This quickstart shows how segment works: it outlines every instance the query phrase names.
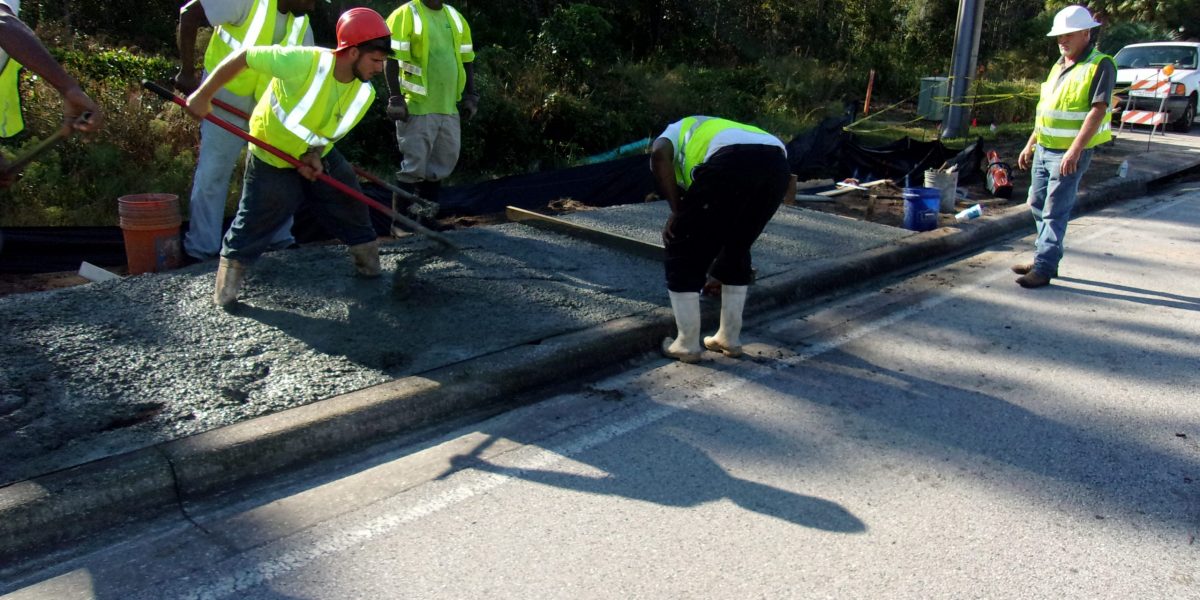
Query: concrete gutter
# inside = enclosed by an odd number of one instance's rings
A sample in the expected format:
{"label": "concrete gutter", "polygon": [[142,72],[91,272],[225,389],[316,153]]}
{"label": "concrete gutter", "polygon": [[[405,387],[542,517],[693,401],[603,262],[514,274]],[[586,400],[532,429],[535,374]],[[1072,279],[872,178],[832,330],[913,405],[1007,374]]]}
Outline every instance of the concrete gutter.
{"label": "concrete gutter", "polygon": [[[61,547],[115,526],[176,512],[189,503],[210,498],[223,491],[371,445],[467,413],[512,405],[521,393],[587,375],[596,370],[656,350],[662,338],[674,330],[670,309],[661,308],[487,355],[475,359],[195,435],[74,467],[0,488],[0,564],[15,565],[42,551]],[[746,311],[751,315],[771,307],[791,304],[929,261],[978,249],[1001,237],[1033,228],[1026,206],[1017,206],[961,225],[913,235],[855,255],[809,262],[785,273],[758,280]],[[1077,214],[1143,194],[1148,183],[1200,166],[1200,158],[1173,156],[1168,160],[1135,168],[1131,177],[1094,184],[1080,193]],[[719,307],[707,306],[708,317],[715,315]]]}

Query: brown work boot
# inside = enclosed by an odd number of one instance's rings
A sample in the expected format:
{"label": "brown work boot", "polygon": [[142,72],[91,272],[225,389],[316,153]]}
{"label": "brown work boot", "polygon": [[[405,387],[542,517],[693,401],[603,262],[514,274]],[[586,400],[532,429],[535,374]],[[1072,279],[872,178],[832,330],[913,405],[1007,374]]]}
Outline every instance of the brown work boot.
{"label": "brown work boot", "polygon": [[244,279],[245,264],[237,260],[221,257],[219,261],[213,298],[214,303],[220,307],[227,308],[231,306],[236,302]]}
{"label": "brown work boot", "polygon": [[1024,288],[1036,288],[1045,286],[1049,284],[1052,278],[1044,275],[1032,270],[1017,278],[1016,282]]}
{"label": "brown work boot", "polygon": [[381,269],[379,255],[379,245],[377,240],[351,246],[347,249],[353,260],[356,269],[359,275],[370,278],[379,277]]}
{"label": "brown work boot", "polygon": [[1034,267],[1034,263],[1030,262],[1026,263],[1015,264],[1010,267],[1012,272],[1019,275],[1024,275],[1032,272]]}

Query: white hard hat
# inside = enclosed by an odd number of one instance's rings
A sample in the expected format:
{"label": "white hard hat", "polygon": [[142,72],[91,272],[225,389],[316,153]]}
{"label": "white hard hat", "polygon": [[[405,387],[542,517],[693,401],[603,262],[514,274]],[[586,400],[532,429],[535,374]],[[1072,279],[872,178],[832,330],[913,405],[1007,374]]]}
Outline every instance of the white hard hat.
{"label": "white hard hat", "polygon": [[1046,37],[1052,37],[1089,29],[1099,26],[1099,22],[1095,21],[1089,11],[1082,6],[1072,5],[1061,10],[1055,15],[1052,28]]}

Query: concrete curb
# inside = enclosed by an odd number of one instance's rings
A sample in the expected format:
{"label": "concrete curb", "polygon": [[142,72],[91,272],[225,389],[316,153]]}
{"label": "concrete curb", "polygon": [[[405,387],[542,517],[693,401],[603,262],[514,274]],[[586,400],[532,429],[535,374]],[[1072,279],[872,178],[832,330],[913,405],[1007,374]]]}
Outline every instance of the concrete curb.
{"label": "concrete curb", "polygon": [[[0,564],[14,564],[38,552],[72,542],[121,524],[159,516],[237,485],[294,469],[337,454],[358,450],[403,433],[471,411],[510,404],[509,398],[522,392],[554,384],[657,349],[660,340],[674,330],[670,308],[661,308],[457,364],[181,439],[89,463],[0,488]],[[748,314],[810,298],[932,260],[966,252],[1024,228],[1032,229],[1027,207],[1019,206],[956,227],[915,234],[859,254],[811,262],[792,271],[760,280],[752,294]],[[1080,213],[1144,191],[1149,181],[1178,173],[1200,164],[1199,160],[1169,173],[1107,181],[1080,192]],[[712,317],[720,307],[706,306],[706,317]]]}

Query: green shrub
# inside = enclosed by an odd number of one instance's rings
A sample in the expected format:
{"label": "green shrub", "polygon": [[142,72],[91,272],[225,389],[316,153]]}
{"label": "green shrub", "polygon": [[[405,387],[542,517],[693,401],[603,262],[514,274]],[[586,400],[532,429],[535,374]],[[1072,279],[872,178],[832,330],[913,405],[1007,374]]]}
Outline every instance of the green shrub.
{"label": "green shrub", "polygon": [[973,106],[972,115],[981,124],[1000,124],[1032,121],[1035,113],[1041,84],[1033,80],[1007,81],[993,81],[981,80],[976,82],[974,93],[976,97]]}

